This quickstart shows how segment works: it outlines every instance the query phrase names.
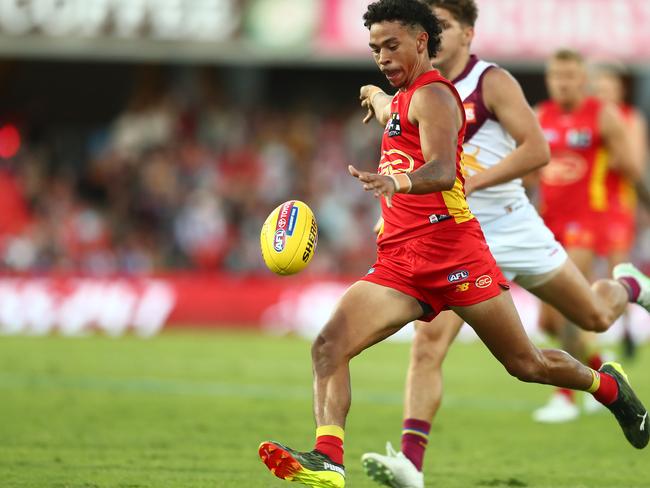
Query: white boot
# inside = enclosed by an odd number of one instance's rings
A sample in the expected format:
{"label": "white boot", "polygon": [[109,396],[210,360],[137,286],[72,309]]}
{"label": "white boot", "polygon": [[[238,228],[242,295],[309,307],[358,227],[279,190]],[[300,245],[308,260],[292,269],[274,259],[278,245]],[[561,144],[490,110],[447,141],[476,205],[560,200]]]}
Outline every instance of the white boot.
{"label": "white boot", "polygon": [[565,395],[556,391],[547,404],[533,412],[533,419],[538,422],[543,423],[559,423],[568,422],[576,419],[580,415],[579,407]]}
{"label": "white boot", "polygon": [[386,443],[386,455],[375,453],[365,453],[362,457],[362,463],[367,475],[377,483],[394,488],[424,488],[423,475],[403,453],[395,451],[390,442]]}

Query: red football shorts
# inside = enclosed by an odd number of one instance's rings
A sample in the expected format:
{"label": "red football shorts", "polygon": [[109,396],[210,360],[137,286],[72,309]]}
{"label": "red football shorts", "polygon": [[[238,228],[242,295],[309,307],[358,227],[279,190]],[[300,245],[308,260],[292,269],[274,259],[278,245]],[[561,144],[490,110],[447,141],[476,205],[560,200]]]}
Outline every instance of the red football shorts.
{"label": "red football shorts", "polygon": [[434,224],[431,234],[414,238],[398,244],[384,245],[378,249],[376,262],[363,280],[391,288],[413,297],[419,301],[425,311],[421,320],[431,321],[440,312],[452,306],[470,306],[497,296],[504,290],[510,287],[498,267],[489,249],[477,220],[473,219],[458,225],[452,220]]}
{"label": "red football shorts", "polygon": [[602,212],[580,218],[573,217],[569,219],[544,217],[545,224],[553,233],[556,239],[566,248],[579,248],[591,250],[601,256],[607,256],[615,252],[628,252],[634,243],[635,227],[634,217],[621,212]]}
{"label": "red football shorts", "polygon": [[634,212],[618,209],[613,209],[606,212],[602,224],[600,232],[597,236],[595,249],[597,254],[601,256],[608,256],[614,253],[629,253],[634,244],[636,229],[636,221]]}

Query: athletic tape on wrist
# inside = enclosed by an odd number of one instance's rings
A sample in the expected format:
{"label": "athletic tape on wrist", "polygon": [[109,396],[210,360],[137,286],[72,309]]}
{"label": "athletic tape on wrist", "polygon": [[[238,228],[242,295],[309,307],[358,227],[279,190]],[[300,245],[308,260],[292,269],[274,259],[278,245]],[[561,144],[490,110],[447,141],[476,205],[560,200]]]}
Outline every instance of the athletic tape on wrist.
{"label": "athletic tape on wrist", "polygon": [[409,193],[412,188],[412,182],[408,174],[402,173],[394,175],[388,175],[393,181],[395,185],[395,193]]}

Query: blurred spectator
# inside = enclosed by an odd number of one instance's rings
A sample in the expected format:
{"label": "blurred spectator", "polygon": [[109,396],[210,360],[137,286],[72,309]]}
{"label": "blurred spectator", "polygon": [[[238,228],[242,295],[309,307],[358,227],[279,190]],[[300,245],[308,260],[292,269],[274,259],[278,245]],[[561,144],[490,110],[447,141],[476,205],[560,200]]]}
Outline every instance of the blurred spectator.
{"label": "blurred spectator", "polygon": [[47,152],[37,146],[25,147],[17,157],[19,173],[0,172],[0,204],[4,208],[0,229],[5,267],[20,270],[60,270],[99,274],[120,272],[141,273],[177,268],[258,272],[264,268],[259,249],[259,234],[263,221],[274,207],[291,198],[303,199],[315,209],[320,225],[319,250],[309,272],[363,273],[374,259],[374,238],[371,231],[379,205],[361,191],[346,171],[349,162],[371,169],[376,163],[380,127],[361,124],[361,115],[354,103],[334,115],[316,114],[297,104],[291,108],[257,107],[246,112],[224,103],[218,89],[218,81],[207,71],[188,71],[170,81],[160,69],[146,68],[138,74],[130,100],[116,119],[88,141],[88,160],[79,173],[51,174]]}

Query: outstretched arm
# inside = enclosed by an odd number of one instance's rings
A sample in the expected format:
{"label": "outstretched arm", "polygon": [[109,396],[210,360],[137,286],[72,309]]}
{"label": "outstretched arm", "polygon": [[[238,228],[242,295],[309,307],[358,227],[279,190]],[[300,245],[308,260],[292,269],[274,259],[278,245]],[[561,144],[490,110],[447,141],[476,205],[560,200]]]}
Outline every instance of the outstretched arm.
{"label": "outstretched arm", "polygon": [[413,95],[409,110],[409,120],[419,128],[421,149],[424,159],[428,162],[410,174],[402,173],[391,175],[380,175],[358,170],[349,165],[350,174],[364,183],[364,190],[374,192],[375,197],[383,196],[390,208],[394,192],[404,193],[425,194],[452,189],[456,179],[456,150],[459,127],[462,123],[462,114],[455,98],[446,86],[436,83],[421,87]]}
{"label": "outstretched arm", "polygon": [[367,113],[363,121],[364,123],[368,123],[374,116],[382,126],[387,123],[390,116],[390,105],[393,98],[378,87],[373,85],[366,85],[361,87],[360,94],[361,106],[367,109]]}
{"label": "outstretched arm", "polygon": [[466,181],[466,189],[467,193],[500,184],[523,176],[547,164],[550,158],[550,151],[536,116],[529,105],[519,84],[507,71],[497,68],[492,68],[485,75],[483,81],[483,93],[485,105],[495,116],[500,124],[515,140],[517,147],[496,165],[469,177]]}

